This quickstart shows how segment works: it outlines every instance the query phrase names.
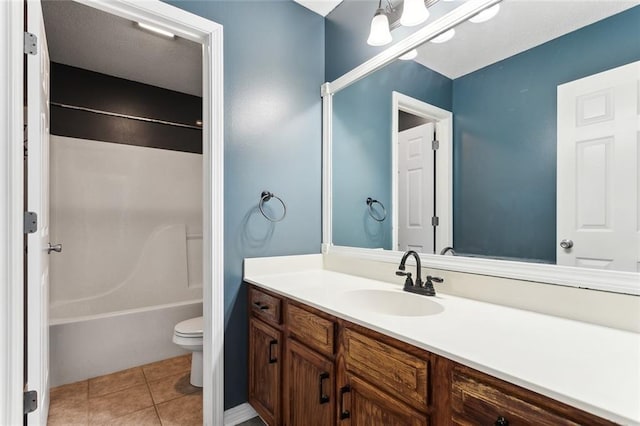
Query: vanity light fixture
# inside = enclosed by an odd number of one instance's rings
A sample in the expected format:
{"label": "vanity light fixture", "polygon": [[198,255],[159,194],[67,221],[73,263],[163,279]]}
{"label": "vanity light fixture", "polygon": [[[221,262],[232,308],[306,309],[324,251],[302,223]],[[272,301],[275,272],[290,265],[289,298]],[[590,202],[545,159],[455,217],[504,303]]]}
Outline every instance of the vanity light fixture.
{"label": "vanity light fixture", "polygon": [[152,32],[156,34],[164,36],[172,39],[176,37],[175,34],[160,28],[144,23],[140,22],[136,22],[137,26],[142,29]]}
{"label": "vanity light fixture", "polygon": [[399,57],[400,60],[412,60],[416,58],[418,54],[416,49],[414,49],[410,51]]}
{"label": "vanity light fixture", "polygon": [[491,19],[497,15],[500,9],[500,4],[496,4],[484,10],[483,10],[468,20],[473,23],[480,23],[485,22]]}
{"label": "vanity light fixture", "polygon": [[429,12],[423,0],[404,0],[403,10],[402,15],[400,21],[401,25],[410,27],[418,25],[426,21],[429,16]]}
{"label": "vanity light fixture", "polygon": [[430,42],[438,44],[447,42],[448,41],[452,39],[455,35],[455,30],[456,29],[452,28],[451,29],[437,36],[430,40]]}
{"label": "vanity light fixture", "polygon": [[392,38],[389,27],[389,21],[385,10],[382,6],[382,0],[380,0],[378,9],[377,9],[371,22],[370,33],[366,43],[372,46],[383,46],[391,42]]}

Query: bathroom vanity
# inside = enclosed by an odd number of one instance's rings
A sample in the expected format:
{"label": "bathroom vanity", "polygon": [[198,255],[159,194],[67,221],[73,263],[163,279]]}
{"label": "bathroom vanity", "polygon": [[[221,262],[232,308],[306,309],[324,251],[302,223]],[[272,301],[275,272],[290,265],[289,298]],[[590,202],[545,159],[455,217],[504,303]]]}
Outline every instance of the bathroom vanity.
{"label": "bathroom vanity", "polygon": [[573,425],[638,424],[639,416],[637,379],[629,378],[639,370],[632,350],[638,350],[640,340],[637,334],[446,295],[430,298],[403,292],[401,286],[322,269],[311,269],[288,272],[284,269],[261,274],[245,273],[249,296],[249,402],[269,425],[472,425],[497,424]]}

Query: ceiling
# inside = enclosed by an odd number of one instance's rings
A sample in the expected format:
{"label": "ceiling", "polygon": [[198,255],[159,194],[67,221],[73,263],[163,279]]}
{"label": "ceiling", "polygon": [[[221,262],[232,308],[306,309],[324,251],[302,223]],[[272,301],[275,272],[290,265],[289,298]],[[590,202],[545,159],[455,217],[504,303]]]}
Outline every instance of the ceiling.
{"label": "ceiling", "polygon": [[477,24],[466,22],[457,27],[455,37],[446,43],[436,44],[428,42],[418,48],[418,56],[415,61],[450,78],[454,79],[534,47],[640,4],[640,1],[548,0],[541,1],[523,0],[506,0],[501,3],[501,9],[497,16],[485,23]]}
{"label": "ceiling", "polygon": [[320,15],[324,17],[329,14],[332,10],[342,2],[342,0],[293,0],[297,3]]}
{"label": "ceiling", "polygon": [[141,30],[133,22],[72,1],[47,0],[42,2],[47,40],[51,61],[197,96],[202,96],[202,49],[200,44],[178,37],[171,39]]}

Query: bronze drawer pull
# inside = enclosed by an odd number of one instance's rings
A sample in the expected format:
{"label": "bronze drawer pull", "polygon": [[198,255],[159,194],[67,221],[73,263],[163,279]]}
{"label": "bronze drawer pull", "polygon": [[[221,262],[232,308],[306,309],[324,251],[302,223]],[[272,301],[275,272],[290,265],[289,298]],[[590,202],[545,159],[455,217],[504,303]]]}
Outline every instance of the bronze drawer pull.
{"label": "bronze drawer pull", "polygon": [[254,305],[260,309],[261,310],[268,310],[269,308],[269,306],[267,305],[262,305],[261,302],[254,302]]}
{"label": "bronze drawer pull", "polygon": [[503,416],[499,416],[496,421],[495,424],[495,426],[508,426],[509,424],[508,420],[504,417]]}
{"label": "bronze drawer pull", "polygon": [[328,403],[330,400],[329,396],[324,394],[323,391],[323,382],[324,380],[329,378],[330,377],[328,372],[324,372],[319,375],[319,403],[322,404]]}
{"label": "bronze drawer pull", "polygon": [[272,352],[272,350],[273,346],[278,344],[278,341],[274,339],[269,342],[269,363],[272,364],[277,362],[277,358],[273,357]]}
{"label": "bronze drawer pull", "polygon": [[340,394],[340,417],[339,415],[340,420],[342,420],[350,418],[350,411],[344,409],[344,394],[352,392],[351,391],[350,385],[345,385],[347,386],[342,387],[339,392]]}

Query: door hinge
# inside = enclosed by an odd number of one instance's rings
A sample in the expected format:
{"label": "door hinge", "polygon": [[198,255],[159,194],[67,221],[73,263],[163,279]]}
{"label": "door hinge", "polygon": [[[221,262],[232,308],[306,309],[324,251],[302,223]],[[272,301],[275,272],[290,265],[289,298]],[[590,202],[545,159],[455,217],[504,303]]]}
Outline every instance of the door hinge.
{"label": "door hinge", "polygon": [[439,217],[435,216],[433,216],[431,222],[432,222],[432,226],[439,226]]}
{"label": "door hinge", "polygon": [[37,391],[25,391],[23,394],[23,413],[28,414],[34,412],[38,407],[38,396]]}
{"label": "door hinge", "polygon": [[24,36],[24,53],[27,54],[32,55],[36,55],[37,53],[37,48],[38,40],[36,35],[25,31]]}
{"label": "door hinge", "polygon": [[438,150],[439,148],[439,141],[437,140],[433,140],[432,143],[432,150]]}
{"label": "door hinge", "polygon": [[37,232],[38,223],[37,218],[37,214],[38,213],[26,211],[28,212],[24,212],[24,233],[27,234],[33,233]]}

